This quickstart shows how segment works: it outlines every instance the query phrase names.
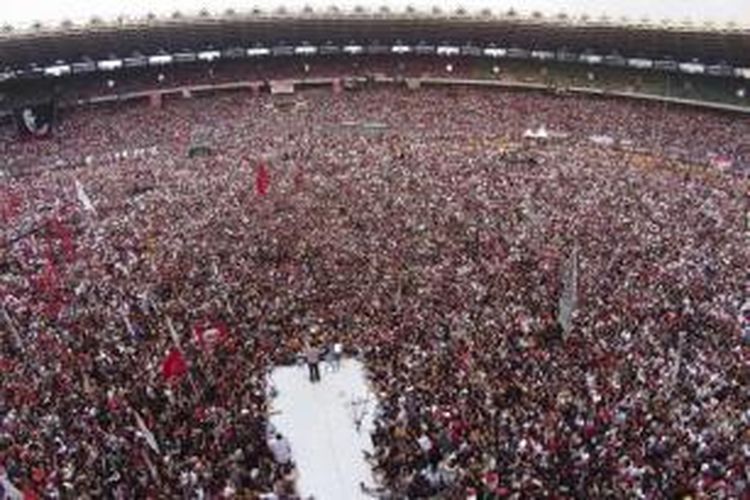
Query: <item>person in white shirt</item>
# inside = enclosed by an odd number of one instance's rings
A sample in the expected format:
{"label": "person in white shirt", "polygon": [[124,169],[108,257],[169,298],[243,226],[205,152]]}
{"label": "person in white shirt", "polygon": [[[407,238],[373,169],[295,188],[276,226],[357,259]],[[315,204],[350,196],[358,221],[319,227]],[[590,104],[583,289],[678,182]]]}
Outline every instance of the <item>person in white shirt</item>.
{"label": "person in white shirt", "polygon": [[326,356],[327,363],[330,370],[335,372],[340,370],[341,360],[343,353],[343,344],[339,342],[334,342],[330,347]]}
{"label": "person in white shirt", "polygon": [[274,437],[269,440],[268,446],[275,460],[278,464],[286,465],[291,463],[292,456],[290,444],[282,435],[277,433]]}

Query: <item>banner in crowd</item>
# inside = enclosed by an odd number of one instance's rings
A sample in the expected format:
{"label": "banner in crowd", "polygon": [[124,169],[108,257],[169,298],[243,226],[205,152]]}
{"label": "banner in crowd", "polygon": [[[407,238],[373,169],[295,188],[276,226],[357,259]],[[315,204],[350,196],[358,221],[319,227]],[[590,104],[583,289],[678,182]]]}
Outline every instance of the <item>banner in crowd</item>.
{"label": "banner in crowd", "polygon": [[54,115],[54,103],[50,101],[45,103],[25,106],[14,111],[14,116],[19,136],[22,140],[27,140],[37,138],[45,138],[50,136],[52,131]]}
{"label": "banner in crowd", "polygon": [[256,192],[259,196],[264,196],[267,194],[270,184],[270,179],[267,167],[264,163],[261,163],[257,169],[256,174],[255,184]]}
{"label": "banner in crowd", "polygon": [[272,80],[269,85],[270,89],[272,95],[289,95],[294,94],[294,82],[291,80]]}
{"label": "banner in crowd", "polygon": [[203,350],[211,350],[223,342],[228,338],[229,332],[228,328],[225,323],[219,321],[217,322],[204,322],[196,325],[193,330],[196,344]]}
{"label": "banner in crowd", "polygon": [[561,277],[562,283],[562,291],[560,295],[559,302],[558,321],[565,334],[568,334],[572,327],[573,314],[577,306],[578,298],[578,246],[576,245],[571,252],[564,264]]}

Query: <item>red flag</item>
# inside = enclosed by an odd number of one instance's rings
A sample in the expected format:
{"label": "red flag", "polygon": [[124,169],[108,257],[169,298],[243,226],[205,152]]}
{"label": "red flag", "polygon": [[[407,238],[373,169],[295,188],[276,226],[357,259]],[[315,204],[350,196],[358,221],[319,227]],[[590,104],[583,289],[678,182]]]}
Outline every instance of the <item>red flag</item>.
{"label": "red flag", "polygon": [[270,184],[270,180],[268,171],[265,164],[261,163],[258,168],[256,172],[256,179],[255,181],[256,193],[261,196],[265,196],[267,194]]}
{"label": "red flag", "polygon": [[225,341],[229,334],[227,326],[222,322],[204,322],[194,327],[195,342],[204,350],[209,350],[222,343]]}
{"label": "red flag", "polygon": [[176,348],[172,348],[165,359],[162,366],[162,374],[166,380],[170,381],[174,379],[178,379],[185,375],[188,369],[187,364],[181,352]]}

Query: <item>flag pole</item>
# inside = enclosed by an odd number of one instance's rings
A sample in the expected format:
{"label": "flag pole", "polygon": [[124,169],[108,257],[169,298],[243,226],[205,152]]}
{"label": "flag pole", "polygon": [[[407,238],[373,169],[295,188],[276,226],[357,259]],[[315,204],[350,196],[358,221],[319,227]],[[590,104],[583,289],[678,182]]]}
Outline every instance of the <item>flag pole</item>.
{"label": "flag pole", "polygon": [[3,318],[7,324],[13,336],[18,348],[23,352],[25,349],[19,333],[12,319],[9,315],[6,309],[4,303],[0,308],[2,312]]}

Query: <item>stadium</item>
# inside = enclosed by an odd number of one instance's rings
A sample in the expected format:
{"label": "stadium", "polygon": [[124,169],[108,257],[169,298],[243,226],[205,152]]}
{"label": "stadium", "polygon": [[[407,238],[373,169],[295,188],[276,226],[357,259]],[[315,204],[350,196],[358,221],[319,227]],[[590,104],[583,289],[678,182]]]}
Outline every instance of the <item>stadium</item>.
{"label": "stadium", "polygon": [[382,499],[669,498],[745,498],[750,488],[750,413],[747,366],[750,332],[750,19],[673,21],[559,11],[423,6],[332,6],[209,9],[2,25],[0,40],[0,499],[114,498]]}

